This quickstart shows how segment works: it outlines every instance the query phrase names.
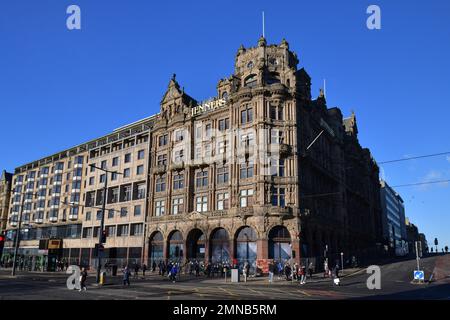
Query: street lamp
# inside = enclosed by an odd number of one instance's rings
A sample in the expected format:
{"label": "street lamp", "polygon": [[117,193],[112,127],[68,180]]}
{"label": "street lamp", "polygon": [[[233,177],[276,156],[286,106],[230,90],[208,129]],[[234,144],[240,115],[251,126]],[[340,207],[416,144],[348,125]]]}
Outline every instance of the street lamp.
{"label": "street lamp", "polygon": [[97,269],[97,273],[96,282],[98,283],[100,282],[101,264],[101,255],[100,248],[102,245],[103,236],[104,228],[105,213],[106,207],[107,195],[108,173],[121,174],[123,174],[116,171],[111,171],[104,168],[95,166],[94,164],[93,164],[88,165],[92,168],[94,168],[102,171],[105,172],[105,180],[103,190],[103,194],[101,222],[98,235],[99,237],[97,249],[98,264]]}

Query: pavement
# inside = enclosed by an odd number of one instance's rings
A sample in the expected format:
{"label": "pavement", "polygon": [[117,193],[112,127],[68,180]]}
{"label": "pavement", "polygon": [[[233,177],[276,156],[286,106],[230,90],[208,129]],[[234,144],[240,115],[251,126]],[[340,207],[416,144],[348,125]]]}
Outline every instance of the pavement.
{"label": "pavement", "polygon": [[386,300],[423,299],[450,300],[450,255],[422,259],[421,264],[427,280],[439,268],[439,279],[421,284],[417,284],[412,281],[413,270],[416,269],[416,260],[399,261],[380,265],[381,273],[381,290],[368,290],[366,283],[369,276],[365,268],[357,268],[344,270],[340,286],[334,285],[331,278],[323,278],[322,274],[316,274],[303,285],[295,282],[274,278],[274,282],[270,284],[267,277],[248,278],[248,282],[231,283],[229,278],[207,278],[203,276],[198,278],[190,275],[182,275],[176,284],[157,274],[150,274],[144,278],[137,278],[131,277],[131,286],[125,287],[121,284],[122,276],[112,277],[107,277],[106,284],[102,286],[95,285],[95,274],[89,274],[87,282],[88,291],[67,290],[66,283],[68,276],[64,272],[52,273],[30,272],[19,272],[14,278],[10,274],[10,270],[0,270],[0,299],[27,300],[31,299],[52,300],[139,300],[143,299],[170,300],[241,300],[245,299],[260,300],[278,300],[282,299],[311,300],[333,300],[362,299],[366,300],[379,299]]}

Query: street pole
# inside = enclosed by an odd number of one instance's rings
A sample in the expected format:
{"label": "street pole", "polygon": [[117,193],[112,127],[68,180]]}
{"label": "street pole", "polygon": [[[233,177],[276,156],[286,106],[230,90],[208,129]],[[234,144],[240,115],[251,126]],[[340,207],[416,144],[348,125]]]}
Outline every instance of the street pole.
{"label": "street pole", "polygon": [[417,266],[417,271],[421,270],[420,269],[420,261],[418,249],[418,241],[415,241],[416,256]]}
{"label": "street pole", "polygon": [[22,218],[24,205],[25,195],[24,193],[21,193],[22,200],[21,203],[21,207],[19,216],[18,227],[16,231],[15,243],[14,254],[13,264],[11,276],[15,276],[16,272],[17,262],[17,255],[19,247]]}
{"label": "street pole", "polygon": [[100,250],[100,247],[103,245],[102,242],[104,225],[105,215],[107,196],[108,174],[109,172],[103,169],[100,170],[104,170],[105,174],[105,182],[103,190],[103,196],[102,209],[101,222],[98,236],[99,238],[98,242],[97,255],[98,259],[97,274],[96,282],[100,284],[101,264],[101,258],[103,251]]}
{"label": "street pole", "polygon": [[344,265],[343,258],[344,254],[345,253],[341,252],[341,270],[342,268],[341,272],[342,270],[342,276],[344,273]]}

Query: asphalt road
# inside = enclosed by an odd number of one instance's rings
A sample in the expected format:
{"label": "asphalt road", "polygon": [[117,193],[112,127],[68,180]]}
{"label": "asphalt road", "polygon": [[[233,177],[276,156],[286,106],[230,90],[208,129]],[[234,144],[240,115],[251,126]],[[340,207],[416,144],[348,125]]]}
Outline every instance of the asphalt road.
{"label": "asphalt road", "polygon": [[[448,277],[426,284],[415,284],[411,282],[416,260],[410,260],[381,265],[381,290],[369,290],[365,284],[370,275],[366,273],[366,269],[354,270],[346,270],[340,286],[335,286],[330,279],[323,279],[320,275],[316,275],[312,280],[303,285],[289,281],[275,279],[274,283],[269,284],[267,278],[254,278],[245,283],[231,283],[219,278],[212,279],[200,278],[183,275],[179,282],[173,283],[157,275],[151,275],[143,279],[131,279],[131,287],[122,287],[120,276],[109,280],[110,284],[100,287],[94,285],[95,275],[88,276],[88,290],[81,292],[67,289],[66,282],[68,275],[61,273],[20,273],[15,277],[11,277],[8,270],[0,270],[0,299],[11,299],[76,300],[82,299],[97,300],[134,300],[138,299],[179,300],[202,300],[206,299],[225,300],[236,300],[251,299],[255,300],[304,299],[312,300],[347,299],[429,299],[450,300],[450,254],[445,259],[444,266],[448,266]],[[427,280],[433,271],[437,257],[431,257],[421,260]]]}

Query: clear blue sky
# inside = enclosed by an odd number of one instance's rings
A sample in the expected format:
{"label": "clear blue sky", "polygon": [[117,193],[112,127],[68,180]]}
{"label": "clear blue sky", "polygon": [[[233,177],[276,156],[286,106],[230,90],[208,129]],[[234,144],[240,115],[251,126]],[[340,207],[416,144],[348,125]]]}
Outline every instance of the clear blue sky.
{"label": "clear blue sky", "polygon": [[[0,168],[10,169],[107,133],[115,128],[158,112],[160,100],[173,72],[189,94],[200,100],[214,95],[217,81],[233,72],[234,57],[239,45],[254,46],[262,32],[261,12],[266,11],[266,37],[269,43],[279,43],[284,36],[312,78],[314,97],[326,77],[328,105],[340,107],[346,116],[354,109],[358,121],[360,142],[371,149],[375,158],[380,161],[430,153],[450,151],[450,58],[450,1],[442,0],[415,1],[380,1],[339,1],[331,0],[274,2],[270,1],[205,1],[27,0],[3,0],[0,12]],[[437,236],[442,244],[450,245],[450,184],[398,188],[405,201],[407,215],[431,241]],[[450,158],[444,156],[381,166],[383,177],[392,185],[432,180],[450,179]],[[373,31],[366,29],[366,9],[371,3],[381,6],[382,29]],[[69,31],[66,27],[66,9],[72,3],[81,7],[82,30]]]}

